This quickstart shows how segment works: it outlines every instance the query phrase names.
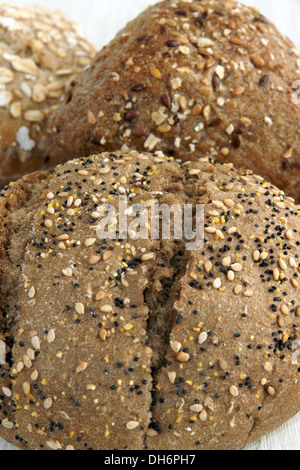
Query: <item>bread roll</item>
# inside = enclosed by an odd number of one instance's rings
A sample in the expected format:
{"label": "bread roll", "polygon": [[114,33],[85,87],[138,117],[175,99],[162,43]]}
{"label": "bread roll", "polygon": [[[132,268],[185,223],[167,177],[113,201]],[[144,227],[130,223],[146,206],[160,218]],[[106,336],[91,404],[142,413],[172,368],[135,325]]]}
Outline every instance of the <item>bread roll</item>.
{"label": "bread roll", "polygon": [[97,54],[91,67],[76,80],[59,109],[53,114],[49,128],[54,142],[50,155],[61,153],[61,159],[79,156],[127,147],[141,151],[161,150],[168,155],[186,161],[209,155],[222,162],[232,162],[237,167],[250,168],[300,201],[299,117],[300,110],[293,87],[300,76],[300,59],[292,44],[258,11],[230,0],[181,1],[167,0],[150,7],[122,30],[110,44]]}
{"label": "bread roll", "polygon": [[67,19],[58,11],[37,7],[20,7],[1,3],[0,8],[0,187],[14,180],[27,173],[38,170],[45,169],[60,163],[54,155],[50,158],[45,151],[48,145],[48,139],[45,132],[45,124],[47,119],[60,102],[67,86],[72,82],[76,75],[88,65],[95,52],[94,48],[84,37],[75,23]]}
{"label": "bread roll", "polygon": [[[31,450],[117,450],[193,450],[240,449],[279,426],[300,410],[299,377],[299,280],[300,208],[280,191],[249,171],[235,170],[231,164],[214,164],[208,159],[181,165],[160,153],[116,152],[71,161],[50,172],[40,172],[25,177],[9,187],[0,197],[0,389],[0,436],[21,448]],[[197,204],[204,204],[204,243],[201,249],[187,250],[188,237],[137,237],[138,227],[132,226],[132,212],[136,204],[140,205],[140,216],[155,206],[186,208],[189,203],[195,209]],[[98,230],[107,203],[119,211],[120,197],[127,199],[128,236],[113,222],[107,228],[109,235],[100,237]]]}

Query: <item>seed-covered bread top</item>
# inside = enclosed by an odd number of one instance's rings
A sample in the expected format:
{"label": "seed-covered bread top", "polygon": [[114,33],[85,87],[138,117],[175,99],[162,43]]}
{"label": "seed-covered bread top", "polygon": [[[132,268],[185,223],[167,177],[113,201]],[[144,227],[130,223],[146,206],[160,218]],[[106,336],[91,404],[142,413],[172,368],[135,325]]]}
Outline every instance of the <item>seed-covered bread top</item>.
{"label": "seed-covered bread top", "polygon": [[[0,435],[23,449],[120,449],[239,449],[291,418],[300,409],[299,380],[299,284],[300,208],[280,191],[248,171],[236,170],[229,164],[215,164],[207,158],[181,166],[161,153],[152,155],[133,152],[116,152],[71,161],[49,173],[35,173],[13,184],[0,196],[1,252],[0,295]],[[140,217],[155,205],[185,208],[187,204],[204,205],[204,241],[201,250],[188,251],[187,239],[138,238],[139,217],[131,218],[136,204],[140,205]],[[99,237],[99,223],[108,204],[115,208],[118,220],[120,199],[127,200],[128,232],[126,238],[112,218],[107,228],[114,236]]]}
{"label": "seed-covered bread top", "polygon": [[45,123],[50,114],[58,104],[67,87],[79,72],[83,70],[90,62],[95,52],[94,48],[85,38],[75,23],[65,18],[59,11],[36,7],[22,7],[6,4],[1,4],[0,9],[0,165],[0,187],[27,173],[54,165],[60,162],[54,158],[51,163],[45,152],[46,145]]}
{"label": "seed-covered bread top", "polygon": [[299,411],[300,389],[299,385],[300,247],[300,208],[258,177],[242,172],[238,173],[229,166],[213,166],[201,163],[187,165],[190,189],[199,195],[203,190],[207,195],[205,206],[205,244],[203,250],[194,251],[180,280],[179,296],[174,303],[174,323],[164,362],[155,379],[155,404],[152,410],[152,417],[157,435],[147,441],[149,449],[175,449],[180,445],[184,449],[232,449],[243,448],[282,424],[282,414],[292,415]]}
{"label": "seed-covered bread top", "polygon": [[125,146],[142,151],[163,151],[168,155],[185,160],[195,160],[201,156],[212,155],[222,162],[232,162],[237,167],[251,169],[299,200],[300,167],[299,152],[299,105],[293,103],[293,86],[300,76],[300,59],[292,44],[258,11],[230,0],[211,0],[199,1],[167,0],[152,6],[122,30],[110,44],[97,54],[90,69],[81,75],[70,89],[62,105],[54,114],[49,126],[54,142],[50,155],[60,152],[62,158],[85,155],[105,150],[115,150]]}

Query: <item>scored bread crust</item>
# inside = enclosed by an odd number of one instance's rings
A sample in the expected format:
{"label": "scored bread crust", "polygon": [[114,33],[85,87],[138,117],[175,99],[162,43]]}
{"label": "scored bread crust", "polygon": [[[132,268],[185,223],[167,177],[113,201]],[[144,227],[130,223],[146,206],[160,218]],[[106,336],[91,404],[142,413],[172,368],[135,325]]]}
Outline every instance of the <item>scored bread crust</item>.
{"label": "scored bread crust", "polygon": [[59,104],[64,93],[73,80],[90,62],[96,51],[93,45],[85,38],[77,25],[72,21],[65,18],[60,11],[34,6],[21,7],[1,3],[0,10],[0,153],[0,188],[24,175],[36,171],[55,167],[60,161],[53,155],[51,161],[45,150],[49,143],[45,130],[46,121],[51,113]]}
{"label": "scored bread crust", "polygon": [[186,161],[209,155],[222,162],[232,162],[236,168],[250,168],[299,201],[300,164],[299,155],[299,107],[293,98],[295,84],[300,75],[299,56],[294,47],[267,19],[256,10],[232,1],[208,0],[200,2],[171,1],[167,0],[150,7],[121,31],[112,42],[97,54],[90,69],[80,75],[70,88],[62,104],[50,119],[48,129],[52,139],[49,155],[59,155],[62,160],[79,156],[127,147],[141,151],[162,151],[166,154]]}
{"label": "scored bread crust", "polygon": [[[160,153],[153,155],[134,152],[116,152],[72,161],[58,167],[53,172],[34,174],[18,182],[2,194],[0,201],[1,227],[1,338],[7,349],[7,365],[0,368],[0,435],[13,444],[26,449],[165,450],[240,449],[279,426],[299,411],[299,280],[300,208],[280,191],[249,171],[235,169],[230,165],[215,164],[209,159],[180,165]],[[98,239],[95,229],[98,223],[102,204],[109,203],[118,209],[119,197],[127,195],[129,211],[135,202],[148,209],[154,204],[204,204],[204,246],[198,251],[186,250],[187,240],[142,239],[124,238],[118,233],[114,239]]]}

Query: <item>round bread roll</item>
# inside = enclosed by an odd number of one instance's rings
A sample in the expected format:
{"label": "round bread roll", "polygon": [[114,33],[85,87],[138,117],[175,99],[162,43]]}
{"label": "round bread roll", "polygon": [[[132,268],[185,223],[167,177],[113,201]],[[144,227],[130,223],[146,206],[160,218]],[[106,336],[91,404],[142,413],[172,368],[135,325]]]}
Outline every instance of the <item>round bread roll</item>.
{"label": "round bread roll", "polygon": [[95,52],[94,47],[85,39],[75,23],[64,18],[60,12],[38,7],[20,7],[11,5],[1,4],[0,9],[0,187],[27,173],[56,166],[60,162],[54,155],[50,159],[45,150],[49,144],[45,131],[45,123],[48,117],[58,105],[65,90],[79,72],[83,70],[90,62]]}
{"label": "round bread roll", "polygon": [[[249,171],[235,170],[231,164],[214,164],[207,158],[181,166],[162,154],[141,154],[133,151],[104,154],[68,162],[49,173],[40,172],[25,177],[9,187],[0,197],[0,352],[0,436],[23,449],[102,450],[215,450],[240,449],[279,426],[300,410],[299,371],[299,335],[300,317],[299,284],[300,208],[280,191]],[[138,207],[139,215],[147,214],[153,206],[183,208],[204,204],[204,239],[202,248],[190,250],[187,243],[190,238],[138,236],[137,216],[133,221],[134,208]],[[116,222],[108,224],[106,237],[100,237],[99,228],[107,204],[114,208],[119,219],[120,198],[127,203],[128,237]]]}
{"label": "round bread roll", "polygon": [[256,10],[230,0],[182,1],[167,0],[149,8],[120,32],[113,41],[96,56],[91,67],[75,81],[61,106],[54,114],[48,127],[54,142],[49,155],[60,153],[63,159],[86,155],[106,150],[113,151],[125,146],[141,151],[162,151],[166,154],[184,160],[195,160],[200,156],[212,155],[220,161],[234,163],[235,167],[250,168],[300,201],[300,157],[299,105],[293,103],[293,87],[300,76],[300,59],[291,42],[282,36],[272,24]]}

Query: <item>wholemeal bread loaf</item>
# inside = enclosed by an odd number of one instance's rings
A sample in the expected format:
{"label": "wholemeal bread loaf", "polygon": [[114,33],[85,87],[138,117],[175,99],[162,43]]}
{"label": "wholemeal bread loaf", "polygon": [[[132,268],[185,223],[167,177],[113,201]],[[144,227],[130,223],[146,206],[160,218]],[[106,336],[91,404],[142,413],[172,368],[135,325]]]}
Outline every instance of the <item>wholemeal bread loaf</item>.
{"label": "wholemeal bread loaf", "polygon": [[[160,153],[152,155],[133,152],[117,152],[71,161],[50,172],[30,175],[9,186],[0,198],[0,436],[23,449],[165,450],[239,449],[276,428],[300,410],[299,375],[299,321],[300,315],[299,284],[300,208],[280,191],[249,171],[236,170],[229,164],[214,164],[207,157],[198,162],[180,165]],[[140,217],[155,206],[184,208],[190,205],[196,210],[196,205],[204,205],[204,240],[201,249],[187,250],[187,237],[138,237],[138,225],[132,225],[132,215],[137,204]],[[107,229],[108,235],[101,238],[98,229],[108,203],[116,210],[118,220],[120,199],[126,202],[129,228],[127,237],[113,218]]]}
{"label": "wholemeal bread loaf", "polygon": [[45,123],[50,114],[59,103],[66,88],[80,71],[88,65],[95,52],[94,48],[83,36],[76,24],[62,16],[61,12],[37,7],[19,7],[11,5],[1,4],[0,9],[0,187],[14,180],[27,173],[45,168],[52,167],[61,162],[53,155],[50,161],[44,150],[48,145],[45,130]]}
{"label": "wholemeal bread loaf", "polygon": [[235,167],[250,168],[300,201],[299,119],[300,107],[293,103],[293,85],[300,75],[300,59],[290,41],[283,37],[271,23],[255,9],[244,6],[232,0],[176,1],[167,0],[149,8],[120,32],[113,41],[96,56],[90,69],[81,75],[69,90],[62,105],[54,114],[49,127],[54,143],[49,155],[61,154],[61,159],[85,155],[105,150],[113,151],[124,146],[142,151],[162,150],[168,155],[187,160],[195,160],[200,156],[213,155],[221,162],[233,162]]}

